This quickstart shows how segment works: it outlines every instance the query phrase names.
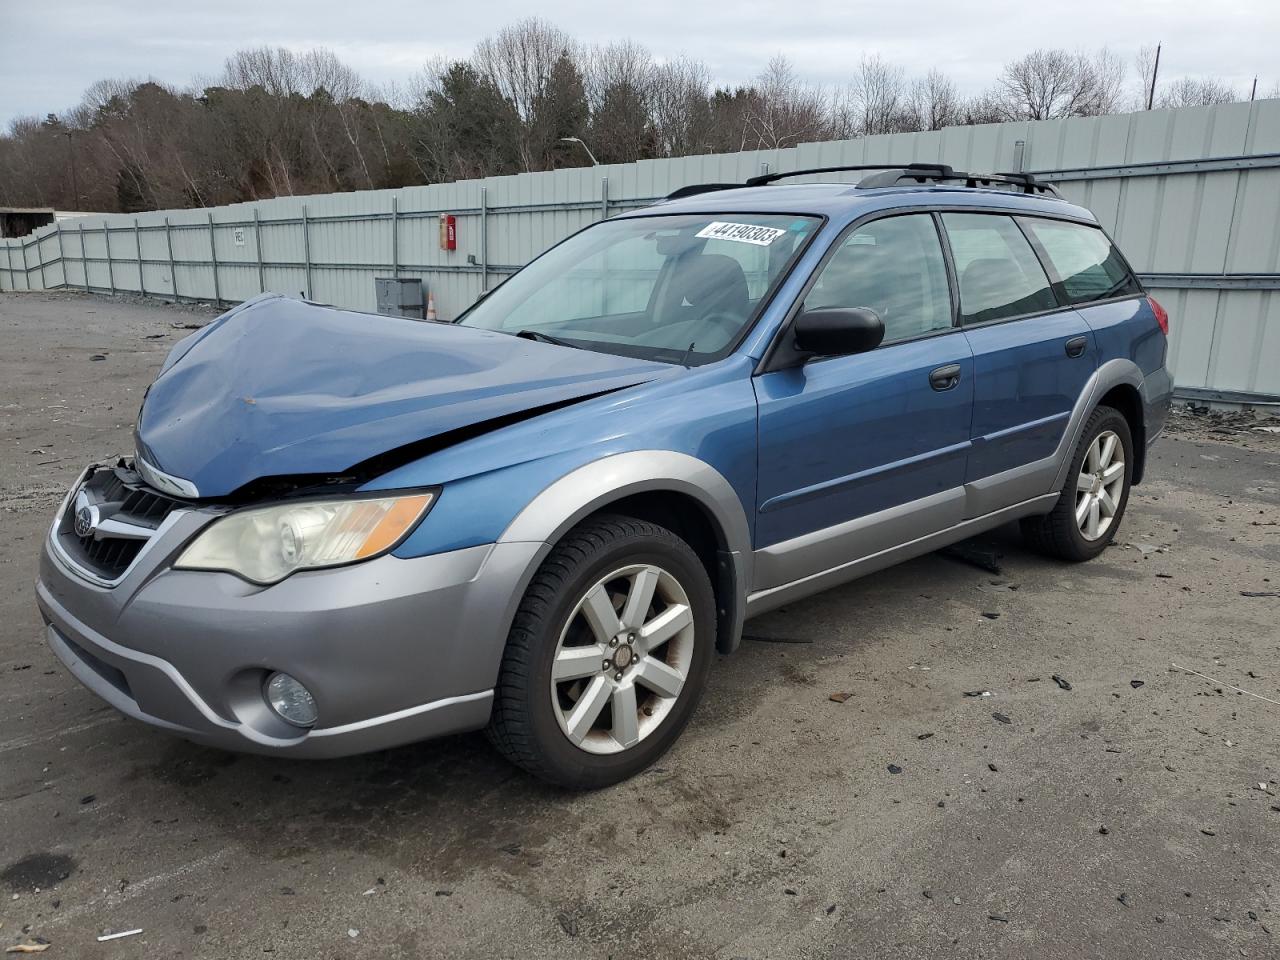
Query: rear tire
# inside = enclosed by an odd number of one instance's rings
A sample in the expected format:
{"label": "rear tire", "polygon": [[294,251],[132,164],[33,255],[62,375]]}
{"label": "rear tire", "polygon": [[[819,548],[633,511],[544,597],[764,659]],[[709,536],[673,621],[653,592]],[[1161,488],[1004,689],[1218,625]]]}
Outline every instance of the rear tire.
{"label": "rear tire", "polygon": [[694,551],[674,533],[658,525],[623,516],[601,515],[576,526],[555,546],[530,583],[512,625],[498,679],[488,737],[505,758],[546,781],[574,789],[596,789],[627,779],[650,765],[672,745],[692,716],[707,678],[715,641],[715,598],[707,572]]}
{"label": "rear tire", "polygon": [[1086,422],[1057,503],[1049,514],[1022,519],[1021,527],[1025,543],[1040,553],[1074,562],[1089,560],[1100,554],[1112,540],[1121,523],[1129,495],[1134,461],[1132,438],[1127,420],[1117,409],[1099,405]]}

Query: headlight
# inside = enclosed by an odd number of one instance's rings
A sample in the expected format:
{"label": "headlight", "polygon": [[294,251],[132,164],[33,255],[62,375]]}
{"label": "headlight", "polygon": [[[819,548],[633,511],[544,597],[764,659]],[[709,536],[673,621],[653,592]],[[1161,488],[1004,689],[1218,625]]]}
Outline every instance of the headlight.
{"label": "headlight", "polygon": [[333,566],[371,558],[392,548],[414,527],[435,500],[435,493],[427,492],[404,497],[303,502],[237,511],[211,524],[179,557],[176,568],[228,571],[260,584],[273,584],[299,570]]}

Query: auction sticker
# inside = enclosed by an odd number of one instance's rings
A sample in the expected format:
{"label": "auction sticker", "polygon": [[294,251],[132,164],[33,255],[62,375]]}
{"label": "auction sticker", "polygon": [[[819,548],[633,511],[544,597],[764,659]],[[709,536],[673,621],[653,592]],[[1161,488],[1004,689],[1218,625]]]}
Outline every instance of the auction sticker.
{"label": "auction sticker", "polygon": [[718,239],[763,246],[767,246],[786,233],[784,229],[748,224],[715,221],[709,224],[696,234],[697,238]]}

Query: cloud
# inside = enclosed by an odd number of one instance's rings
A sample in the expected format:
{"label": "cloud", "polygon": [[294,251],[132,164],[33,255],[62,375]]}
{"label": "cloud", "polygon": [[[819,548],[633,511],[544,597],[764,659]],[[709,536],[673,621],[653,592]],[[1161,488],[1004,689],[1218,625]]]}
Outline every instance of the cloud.
{"label": "cloud", "polygon": [[[906,18],[898,4],[812,0],[800,6],[762,0],[742,0],[732,5],[681,0],[648,0],[641,4],[603,6],[578,0],[542,0],[536,12],[588,44],[629,38],[647,46],[660,58],[686,53],[706,61],[718,83],[747,83],[776,52],[786,54],[803,78],[831,87],[844,86],[863,54],[877,53],[916,75],[938,65],[969,94],[988,86],[1004,62],[1041,46],[1092,50],[1105,44],[1127,62],[1141,45],[1163,41],[1162,75],[1171,80],[1183,75],[1218,75],[1244,90],[1257,72],[1263,90],[1280,80],[1273,40],[1280,35],[1280,4],[1247,0],[1217,7],[1210,22],[1202,0],[1084,0],[1032,12],[1024,3],[987,3],[963,10],[941,0],[916,0]],[[151,77],[180,86],[218,73],[226,56],[239,48],[268,44],[300,49],[327,46],[374,84],[403,83],[433,56],[465,57],[478,40],[531,11],[525,3],[454,4],[369,0],[342,5],[296,0],[219,0],[218,4],[156,3],[152,0],[45,0],[3,0],[0,9],[0,125],[20,115],[40,115],[76,104],[87,85],[105,77]]]}

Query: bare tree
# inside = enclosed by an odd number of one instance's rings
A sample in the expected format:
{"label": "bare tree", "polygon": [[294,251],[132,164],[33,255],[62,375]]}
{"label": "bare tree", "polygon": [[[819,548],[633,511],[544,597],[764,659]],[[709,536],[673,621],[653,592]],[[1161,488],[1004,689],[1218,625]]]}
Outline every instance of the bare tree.
{"label": "bare tree", "polygon": [[1097,115],[1115,109],[1119,103],[1123,84],[1123,67],[1119,60],[1104,48],[1094,57],[1062,50],[1037,50],[1005,66],[991,97],[1000,107],[1005,119],[1035,120]]}
{"label": "bare tree", "polygon": [[479,42],[471,59],[473,66],[513,107],[522,122],[519,143],[519,150],[524,170],[539,170],[543,149],[531,139],[535,112],[544,101],[553,76],[563,57],[574,63],[577,57],[577,45],[566,32],[540,18],[530,17],[499,30],[496,35]]}
{"label": "bare tree", "polygon": [[1125,103],[1125,89],[1126,69],[1120,57],[1106,47],[1101,47],[1087,63],[1087,68],[1092,74],[1094,81],[1094,94],[1090,109],[1091,115],[1103,115],[1123,111]]}
{"label": "bare tree", "polygon": [[780,54],[772,58],[748,95],[741,98],[743,106],[741,148],[774,149],[802,142],[819,140],[829,136],[831,127],[825,94],[821,89],[802,83],[788,60]]}
{"label": "bare tree", "polygon": [[849,92],[855,130],[858,134],[869,135],[902,132],[915,129],[917,125],[910,111],[903,68],[888,63],[877,55],[862,58]]}
{"label": "bare tree", "polygon": [[585,57],[584,82],[590,115],[590,144],[601,162],[622,162],[656,156],[658,139],[651,113],[657,71],[651,55],[646,48],[630,40],[591,49]]}
{"label": "bare tree", "polygon": [[654,125],[657,153],[667,156],[681,156],[705,152],[710,148],[711,112],[709,104],[710,72],[705,63],[685,56],[656,65],[650,96],[650,110]]}
{"label": "bare tree", "polygon": [[915,120],[915,126],[922,130],[937,130],[963,122],[962,103],[954,82],[935,67],[923,77],[913,81],[909,95],[909,109]]}
{"label": "bare tree", "polygon": [[[587,49],[544,19],[530,18],[500,29],[464,60],[434,60],[404,88],[374,89],[331,51],[261,47],[234,52],[219,74],[181,89],[148,79],[105,80],[89,87],[79,105],[55,115],[18,119],[0,137],[0,202],[108,211],[221,204],[280,195],[388,187],[586,164],[586,153],[561,138],[582,137],[603,162],[793,145],[800,142],[1020,119],[1093,115],[1125,109],[1125,66],[1106,48],[1090,53],[1041,49],[1006,65],[990,90],[962,99],[952,81],[937,69],[908,82],[901,68],[873,55],[862,58],[849,85],[831,92],[806,82],[784,57],[775,57],[749,85],[712,89],[708,65],[690,56],[656,62],[647,49],[629,40]],[[1186,77],[1155,91],[1160,106],[1211,104],[1237,99],[1238,92],[1220,78]],[[1151,93],[1155,51],[1144,47],[1135,60],[1128,104],[1142,106]]]}
{"label": "bare tree", "polygon": [[1220,78],[1204,77],[1184,77],[1164,87],[1158,98],[1158,103],[1163,108],[1169,108],[1193,106],[1205,106],[1233,102],[1241,99],[1236,90]]}

